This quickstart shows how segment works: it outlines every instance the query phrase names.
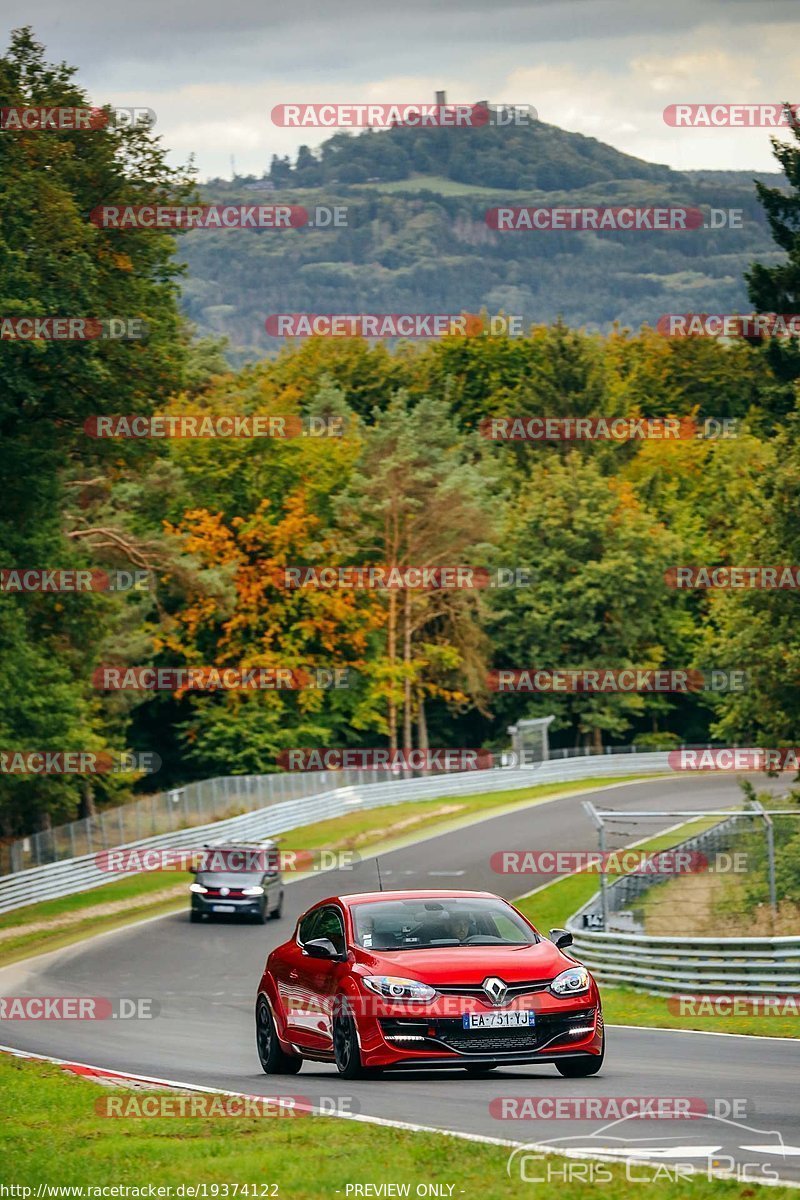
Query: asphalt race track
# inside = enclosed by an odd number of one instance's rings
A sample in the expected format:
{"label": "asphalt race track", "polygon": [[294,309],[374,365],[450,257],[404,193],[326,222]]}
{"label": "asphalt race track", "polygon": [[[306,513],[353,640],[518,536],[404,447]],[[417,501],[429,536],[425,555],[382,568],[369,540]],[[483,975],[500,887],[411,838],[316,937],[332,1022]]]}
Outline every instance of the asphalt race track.
{"label": "asphalt race track", "polygon": [[[764,1172],[800,1182],[800,1042],[618,1027],[610,1027],[605,1067],[598,1076],[584,1080],[563,1079],[552,1066],[501,1068],[485,1079],[469,1079],[463,1071],[387,1074],[381,1079],[347,1084],[331,1066],[306,1063],[296,1077],[270,1078],[262,1073],[254,1048],[254,993],[268,949],[290,937],[297,915],[313,902],[330,894],[376,889],[375,860],[365,859],[352,870],[319,874],[287,885],[283,919],[263,926],[217,922],[190,925],[187,910],[143,923],[0,970],[1,995],[153,997],[161,1008],[157,1019],[120,1021],[1,1021],[0,1041],[7,1046],[132,1073],[253,1094],[289,1093],[311,1098],[336,1097],[353,1112],[432,1127],[530,1143],[550,1143],[587,1152],[598,1149],[666,1164],[691,1162],[704,1171],[710,1158],[725,1167],[727,1154],[739,1164],[740,1177],[762,1178]],[[597,839],[578,797],[572,795],[436,836],[381,857],[384,888],[479,888],[513,898],[547,879],[496,875],[490,868],[489,855],[497,849],[595,849]],[[629,1120],[601,1132],[604,1122],[564,1120],[499,1120],[489,1113],[490,1101],[497,1097],[698,1097],[712,1109],[717,1100],[746,1099],[746,1115],[737,1124],[718,1120]],[[741,795],[734,778],[705,776],[644,782],[608,788],[597,794],[597,804],[617,809],[722,808],[738,803]],[[640,838],[659,827],[655,821],[637,831]]]}

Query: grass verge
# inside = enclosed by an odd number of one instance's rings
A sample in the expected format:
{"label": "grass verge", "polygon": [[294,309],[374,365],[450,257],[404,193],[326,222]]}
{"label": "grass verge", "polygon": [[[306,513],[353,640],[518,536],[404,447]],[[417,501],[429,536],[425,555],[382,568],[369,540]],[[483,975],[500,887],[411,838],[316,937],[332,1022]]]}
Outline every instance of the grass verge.
{"label": "grass verge", "polygon": [[[110,883],[94,890],[20,908],[0,916],[0,966],[64,946],[94,934],[110,930],[143,918],[177,910],[186,905],[189,874],[153,872]],[[284,845],[294,850],[329,848],[386,852],[431,831],[444,832],[490,812],[495,815],[557,796],[652,776],[624,776],[589,779],[570,784],[551,784],[522,789],[460,797],[449,797],[353,811],[343,816],[305,826],[286,833]],[[180,833],[176,833],[175,845],[180,845]]]}
{"label": "grass verge", "polygon": [[[770,1015],[691,1016],[669,1012],[667,996],[657,996],[630,988],[602,985],[604,1017],[609,1024],[645,1026],[681,1030],[693,1030],[779,1037],[800,1037],[800,1022],[797,1017]],[[517,901],[516,905],[545,935],[553,927],[563,927],[568,919],[595,894],[600,883],[596,874],[577,873],[559,879],[532,894]],[[679,833],[663,834],[643,842],[640,849],[653,851],[666,848],[692,835],[713,820],[689,823]]]}
{"label": "grass verge", "polygon": [[[374,1185],[365,1195],[380,1195],[375,1185],[409,1185],[409,1191],[384,1188],[383,1195],[415,1195],[419,1185],[440,1185],[438,1195],[493,1200],[519,1196],[523,1190],[519,1174],[506,1173],[509,1148],[325,1117],[302,1118],[138,1117],[109,1119],[97,1113],[95,1105],[111,1095],[143,1099],[142,1092],[113,1092],[47,1063],[0,1056],[0,1092],[16,1099],[13,1110],[6,1110],[2,1137],[3,1173],[6,1183],[24,1187],[80,1187],[76,1195],[91,1196],[87,1188],[119,1185],[147,1189],[149,1185],[186,1190],[170,1194],[204,1196],[188,1189],[206,1186],[205,1196],[232,1197],[237,1183],[240,1195],[295,1200],[354,1195],[347,1185]],[[703,1179],[665,1181],[663,1163],[649,1195],[661,1200],[680,1200],[690,1187],[693,1200],[725,1199],[754,1194],[740,1183]],[[564,1160],[553,1159],[554,1181],[536,1185],[537,1200],[565,1200],[586,1195],[587,1183],[564,1183]],[[614,1200],[640,1200],[641,1183],[626,1179],[624,1165],[609,1165]],[[282,1094],[302,1094],[302,1086],[288,1079]],[[775,1187],[769,1196],[788,1197],[793,1194],[788,1187]],[[538,1162],[537,1173],[544,1174],[544,1163]]]}

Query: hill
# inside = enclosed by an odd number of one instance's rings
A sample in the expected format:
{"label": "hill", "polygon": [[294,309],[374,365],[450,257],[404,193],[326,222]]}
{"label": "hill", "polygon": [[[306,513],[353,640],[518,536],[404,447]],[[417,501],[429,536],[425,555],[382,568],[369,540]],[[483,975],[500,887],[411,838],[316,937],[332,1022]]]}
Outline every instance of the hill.
{"label": "hill", "polygon": [[[654,323],[665,312],[747,310],[743,273],[755,257],[768,263],[777,257],[755,195],[752,177],[745,172],[680,172],[626,155],[595,140],[537,122],[527,128],[395,130],[334,135],[313,155],[303,147],[294,166],[276,158],[266,179],[213,180],[203,188],[205,202],[285,203],[348,207],[348,227],[275,231],[193,231],[183,238],[179,248],[189,268],[183,307],[201,333],[227,336],[235,363],[273,352],[281,343],[265,334],[265,317],[279,312],[507,312],[528,323],[552,321],[560,315],[571,325],[607,330],[616,322],[630,327]],[[685,232],[494,232],[485,221],[486,208],[501,204],[551,206],[688,205],[702,208],[707,227]],[[710,228],[711,208],[740,213],[741,227]]]}

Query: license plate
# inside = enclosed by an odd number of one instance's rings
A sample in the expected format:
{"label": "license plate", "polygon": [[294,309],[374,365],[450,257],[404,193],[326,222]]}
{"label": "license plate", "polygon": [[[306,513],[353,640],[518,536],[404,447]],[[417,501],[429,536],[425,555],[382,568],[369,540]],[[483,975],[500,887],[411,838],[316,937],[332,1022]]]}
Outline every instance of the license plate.
{"label": "license plate", "polygon": [[225,913],[232,913],[236,911],[235,905],[212,905],[212,912]]}
{"label": "license plate", "polygon": [[462,1015],[463,1028],[468,1030],[525,1027],[533,1027],[535,1023],[535,1012],[531,1010],[514,1010],[509,1012],[495,1013],[471,1013]]}

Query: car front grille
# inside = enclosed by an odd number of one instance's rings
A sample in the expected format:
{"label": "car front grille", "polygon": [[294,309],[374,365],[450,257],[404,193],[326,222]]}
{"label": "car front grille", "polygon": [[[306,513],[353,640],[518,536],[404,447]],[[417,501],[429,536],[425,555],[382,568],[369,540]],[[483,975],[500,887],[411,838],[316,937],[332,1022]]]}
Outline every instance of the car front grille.
{"label": "car front grille", "polygon": [[[524,995],[545,991],[550,987],[551,980],[536,980],[508,984],[504,1002],[505,1003]],[[444,995],[461,995],[480,998],[486,1001],[487,995],[483,988],[482,984],[454,984],[450,985],[435,985],[438,992]]]}
{"label": "car front grille", "polygon": [[380,1021],[384,1037],[392,1044],[410,1049],[435,1051],[450,1050],[458,1054],[503,1054],[526,1053],[551,1047],[563,1049],[571,1042],[587,1036],[587,1032],[575,1033],[593,1024],[596,1009],[592,1007],[567,1014],[544,1014],[538,1017],[534,1029],[526,1027],[486,1030],[465,1030],[460,1019],[448,1018],[417,1019],[407,1018],[387,1018]]}

